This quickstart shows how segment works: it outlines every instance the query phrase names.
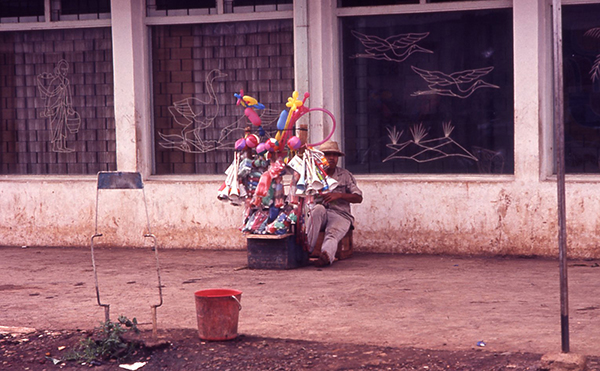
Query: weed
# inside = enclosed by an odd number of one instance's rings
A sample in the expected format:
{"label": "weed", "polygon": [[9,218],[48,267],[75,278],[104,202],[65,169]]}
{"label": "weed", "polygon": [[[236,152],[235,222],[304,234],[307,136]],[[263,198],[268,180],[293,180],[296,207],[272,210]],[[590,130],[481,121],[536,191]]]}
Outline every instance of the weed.
{"label": "weed", "polygon": [[124,316],[119,316],[118,322],[112,322],[109,320],[105,322],[101,322],[99,327],[95,328],[93,334],[81,340],[78,346],[65,356],[65,360],[70,361],[92,363],[102,360],[115,359],[119,360],[128,358],[138,348],[138,344],[125,341],[122,336],[127,331],[132,330],[137,333],[139,332],[136,317],[131,320]]}

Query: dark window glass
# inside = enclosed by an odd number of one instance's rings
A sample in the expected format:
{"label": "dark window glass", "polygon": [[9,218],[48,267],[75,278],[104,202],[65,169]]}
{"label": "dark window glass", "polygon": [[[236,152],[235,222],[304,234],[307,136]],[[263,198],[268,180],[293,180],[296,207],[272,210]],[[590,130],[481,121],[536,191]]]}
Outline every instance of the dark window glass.
{"label": "dark window glass", "polygon": [[419,0],[338,0],[338,7],[349,7],[370,6],[393,5],[418,4],[419,4]]}
{"label": "dark window glass", "polygon": [[223,174],[233,161],[235,140],[243,138],[247,127],[260,134],[244,115],[244,108],[238,104],[235,95],[242,91],[264,105],[266,109],[257,109],[256,113],[262,117],[262,127],[265,131],[262,140],[275,135],[277,120],[294,88],[293,47],[293,26],[291,20],[276,20],[272,21],[209,24],[157,26],[152,28],[152,54],[155,154],[155,174]]}
{"label": "dark window glass", "polygon": [[343,56],[343,129],[347,168],[356,173],[514,173],[514,155],[512,13],[510,9],[344,18],[342,22]]}
{"label": "dark window glass", "polygon": [[270,5],[291,4],[294,2],[291,0],[233,0],[233,5],[234,7],[241,6],[249,6]]}
{"label": "dark window glass", "polygon": [[166,10],[189,9],[193,9],[216,8],[216,0],[156,0],[156,10]]}
{"label": "dark window glass", "polygon": [[81,14],[108,13],[110,13],[110,0],[61,0],[61,13],[66,15]]}
{"label": "dark window glass", "polygon": [[9,17],[19,17],[44,16],[44,0],[0,0],[0,18]]}
{"label": "dark window glass", "polygon": [[600,155],[600,4],[594,5],[579,5],[563,6],[563,55],[564,77],[564,114],[565,136],[565,167],[567,173],[600,173],[599,163]]}
{"label": "dark window glass", "polygon": [[459,2],[466,2],[483,1],[487,1],[485,0],[427,0],[427,3],[442,3]]}

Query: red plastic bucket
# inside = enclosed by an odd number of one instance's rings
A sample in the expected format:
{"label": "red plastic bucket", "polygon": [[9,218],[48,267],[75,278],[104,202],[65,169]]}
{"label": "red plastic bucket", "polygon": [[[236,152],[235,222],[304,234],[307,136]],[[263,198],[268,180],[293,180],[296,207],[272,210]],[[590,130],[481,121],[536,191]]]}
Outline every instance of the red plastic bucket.
{"label": "red plastic bucket", "polygon": [[239,314],[241,307],[240,303],[242,292],[238,290],[230,289],[207,289],[195,292],[195,298],[199,336],[201,339],[214,341],[229,340],[237,337]]}

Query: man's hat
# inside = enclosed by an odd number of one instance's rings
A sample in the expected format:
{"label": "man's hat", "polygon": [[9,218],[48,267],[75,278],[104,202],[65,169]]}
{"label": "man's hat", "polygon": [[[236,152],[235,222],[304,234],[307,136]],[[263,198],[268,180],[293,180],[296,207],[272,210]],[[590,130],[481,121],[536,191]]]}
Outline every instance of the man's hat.
{"label": "man's hat", "polygon": [[345,156],[345,154],[340,150],[337,142],[335,141],[327,141],[318,148],[319,150],[325,154],[330,153],[335,154],[339,156]]}

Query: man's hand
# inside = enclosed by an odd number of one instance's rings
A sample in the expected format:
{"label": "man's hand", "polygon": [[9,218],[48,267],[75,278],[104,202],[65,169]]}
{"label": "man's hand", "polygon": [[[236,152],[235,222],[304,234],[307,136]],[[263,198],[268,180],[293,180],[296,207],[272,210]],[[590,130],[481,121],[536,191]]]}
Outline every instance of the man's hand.
{"label": "man's hand", "polygon": [[322,195],[323,201],[323,203],[329,204],[330,203],[341,198],[342,198],[343,194],[341,193],[329,192],[331,193],[326,193]]}

